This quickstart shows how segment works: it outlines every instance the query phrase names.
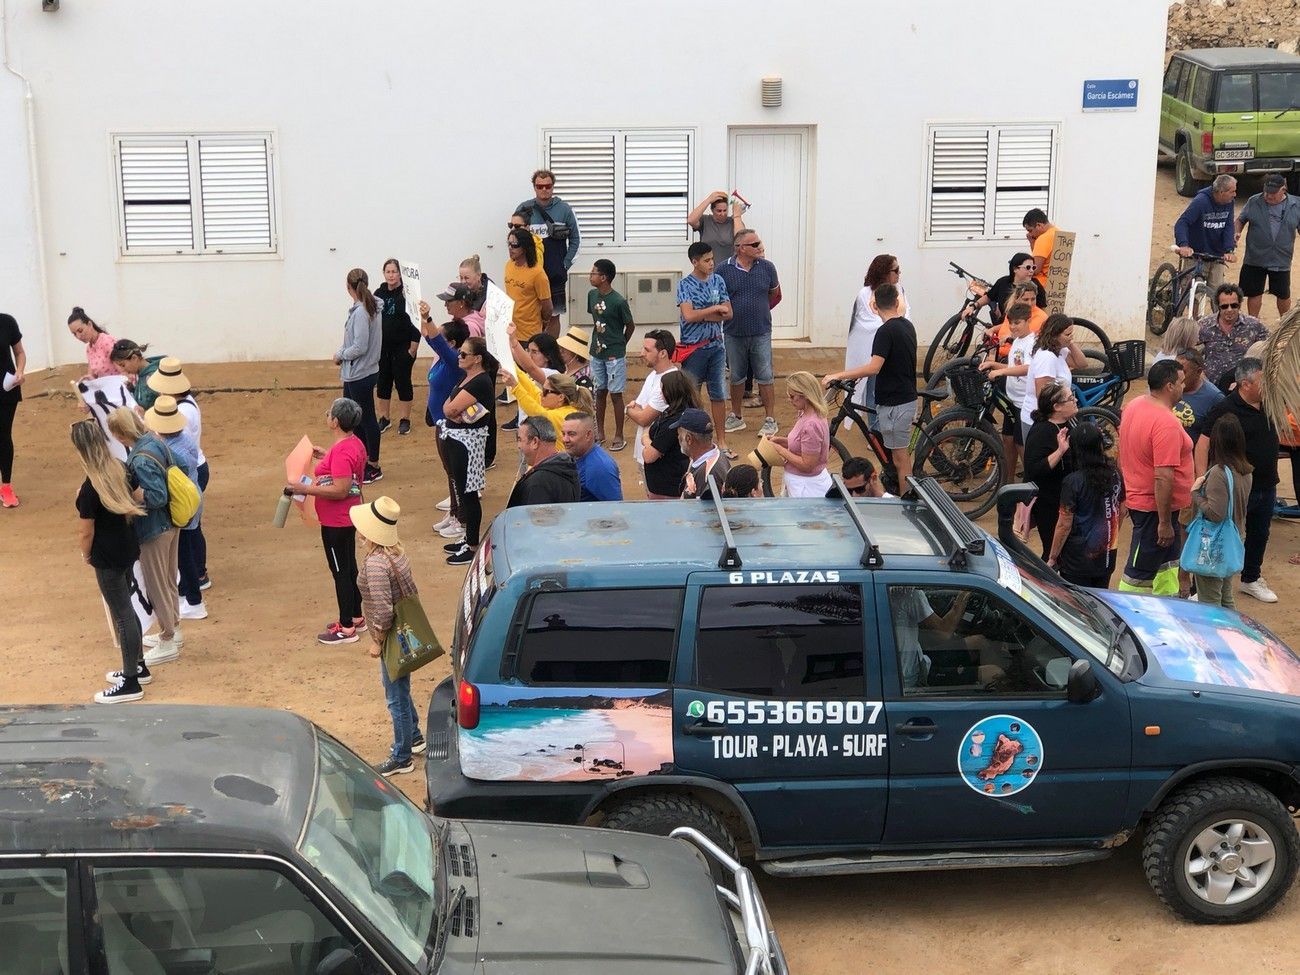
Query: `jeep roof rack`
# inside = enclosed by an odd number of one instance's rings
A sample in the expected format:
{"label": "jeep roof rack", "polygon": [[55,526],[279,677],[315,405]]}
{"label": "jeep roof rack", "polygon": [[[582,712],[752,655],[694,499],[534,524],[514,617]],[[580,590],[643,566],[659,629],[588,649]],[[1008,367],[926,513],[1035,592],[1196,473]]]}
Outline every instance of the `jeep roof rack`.
{"label": "jeep roof rack", "polygon": [[947,563],[954,568],[966,568],[968,555],[983,555],[985,550],[985,536],[961,511],[933,477],[917,478],[910,475],[907,480],[917,497],[931,512],[955,547]]}
{"label": "jeep roof rack", "polygon": [[883,560],[878,545],[871,536],[861,512],[854,502],[853,497],[845,484],[841,474],[832,474],[831,478],[845,504],[846,509],[864,543],[864,547],[859,563],[865,568],[879,568],[883,566]]}
{"label": "jeep roof rack", "polygon": [[738,569],[742,567],[742,561],[739,555],[725,510],[720,487],[711,470],[707,473],[707,478],[710,488],[710,494],[716,511],[724,538],[724,547],[718,563],[719,569]]}

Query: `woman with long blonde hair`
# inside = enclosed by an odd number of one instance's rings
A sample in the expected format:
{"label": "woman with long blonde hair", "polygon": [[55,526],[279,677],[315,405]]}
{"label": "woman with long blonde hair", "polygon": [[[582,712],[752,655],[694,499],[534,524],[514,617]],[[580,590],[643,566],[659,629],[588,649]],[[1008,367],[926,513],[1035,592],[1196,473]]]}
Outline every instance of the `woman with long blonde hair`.
{"label": "woman with long blonde hair", "polygon": [[131,601],[133,567],[141,552],[131,520],[145,516],[145,510],[133,497],[125,466],[111,455],[97,421],[86,419],[72,424],[70,435],[86,476],[77,494],[76,507],[79,517],[79,543],[83,560],[94,569],[98,588],[108,609],[122,657],[122,670],[108,672],[109,687],[94,696],[98,703],[115,703],[140,700],[143,696],[142,686],[153,679],[143,661],[141,628]]}
{"label": "woman with long blonde hair", "polygon": [[788,436],[767,438],[784,460],[784,492],[791,497],[824,497],[832,482],[827,467],[830,442],[827,406],[820,382],[809,372],[801,371],[790,374],[786,381],[786,394],[796,412],[796,421]]}

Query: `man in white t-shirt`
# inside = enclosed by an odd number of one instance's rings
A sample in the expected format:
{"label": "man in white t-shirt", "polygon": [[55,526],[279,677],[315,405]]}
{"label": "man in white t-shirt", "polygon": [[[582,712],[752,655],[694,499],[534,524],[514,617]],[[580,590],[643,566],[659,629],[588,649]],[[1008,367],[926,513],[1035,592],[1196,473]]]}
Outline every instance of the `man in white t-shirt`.
{"label": "man in white t-shirt", "polygon": [[637,397],[626,409],[626,415],[639,427],[633,438],[634,448],[634,458],[641,472],[641,480],[644,484],[642,430],[647,427],[667,409],[667,403],[662,394],[661,385],[663,375],[677,369],[672,357],[676,347],[676,342],[672,334],[665,330],[657,329],[645,333],[642,351],[643,361],[650,370]]}
{"label": "man in white t-shirt", "polygon": [[1020,407],[1024,400],[1030,363],[1036,336],[1030,329],[1031,304],[1015,303],[1008,307],[1005,318],[1012,340],[1006,362],[984,361],[978,368],[988,371],[989,378],[994,380],[1005,377],[1005,395],[1016,410],[1004,416],[1001,433],[1008,472],[1013,476],[1018,469],[1018,453],[1023,443],[1019,412]]}

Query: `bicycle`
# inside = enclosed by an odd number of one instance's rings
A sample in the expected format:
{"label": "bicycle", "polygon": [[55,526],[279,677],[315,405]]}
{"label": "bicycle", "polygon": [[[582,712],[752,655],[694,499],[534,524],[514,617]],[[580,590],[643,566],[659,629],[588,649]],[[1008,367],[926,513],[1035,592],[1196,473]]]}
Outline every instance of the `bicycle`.
{"label": "bicycle", "polygon": [[1161,263],[1149,281],[1146,321],[1148,329],[1155,335],[1163,334],[1173,319],[1180,315],[1198,319],[1212,313],[1212,300],[1205,264],[1224,263],[1220,256],[1193,252],[1193,264],[1180,271],[1170,262]]}
{"label": "bicycle", "polygon": [[[912,425],[913,476],[918,479],[933,477],[944,487],[945,492],[972,518],[977,518],[994,506],[997,491],[1006,481],[999,440],[984,431],[968,427],[951,427],[931,436],[926,433],[923,413],[919,412]],[[857,383],[851,379],[831,382],[827,399],[832,406],[839,399],[838,411],[830,424],[830,444],[840,465],[856,454],[845,442],[850,428],[860,431],[879,466],[881,482],[889,493],[899,495],[899,483],[891,452],[878,433],[870,428],[870,420],[876,411],[853,401],[852,395]],[[760,464],[760,479],[765,496],[772,496],[771,467],[764,462]],[[946,391],[922,391],[918,395],[922,401],[946,398]]]}

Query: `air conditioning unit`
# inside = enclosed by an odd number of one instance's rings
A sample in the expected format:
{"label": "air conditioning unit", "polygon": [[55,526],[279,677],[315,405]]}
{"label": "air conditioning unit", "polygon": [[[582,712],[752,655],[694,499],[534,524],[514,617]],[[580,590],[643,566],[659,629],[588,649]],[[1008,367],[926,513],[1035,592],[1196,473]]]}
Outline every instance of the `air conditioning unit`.
{"label": "air conditioning unit", "polygon": [[626,280],[627,290],[623,292],[628,300],[634,320],[638,326],[655,326],[676,325],[679,321],[679,312],[676,298],[677,288],[683,273],[678,270],[659,271],[629,271],[622,273]]}
{"label": "air conditioning unit", "polygon": [[[566,320],[569,324],[585,327],[591,325],[591,317],[587,310],[587,297],[591,287],[589,264],[586,271],[570,270],[568,277],[567,290],[568,309]],[[616,272],[612,287],[621,294],[628,296],[626,272]]]}

